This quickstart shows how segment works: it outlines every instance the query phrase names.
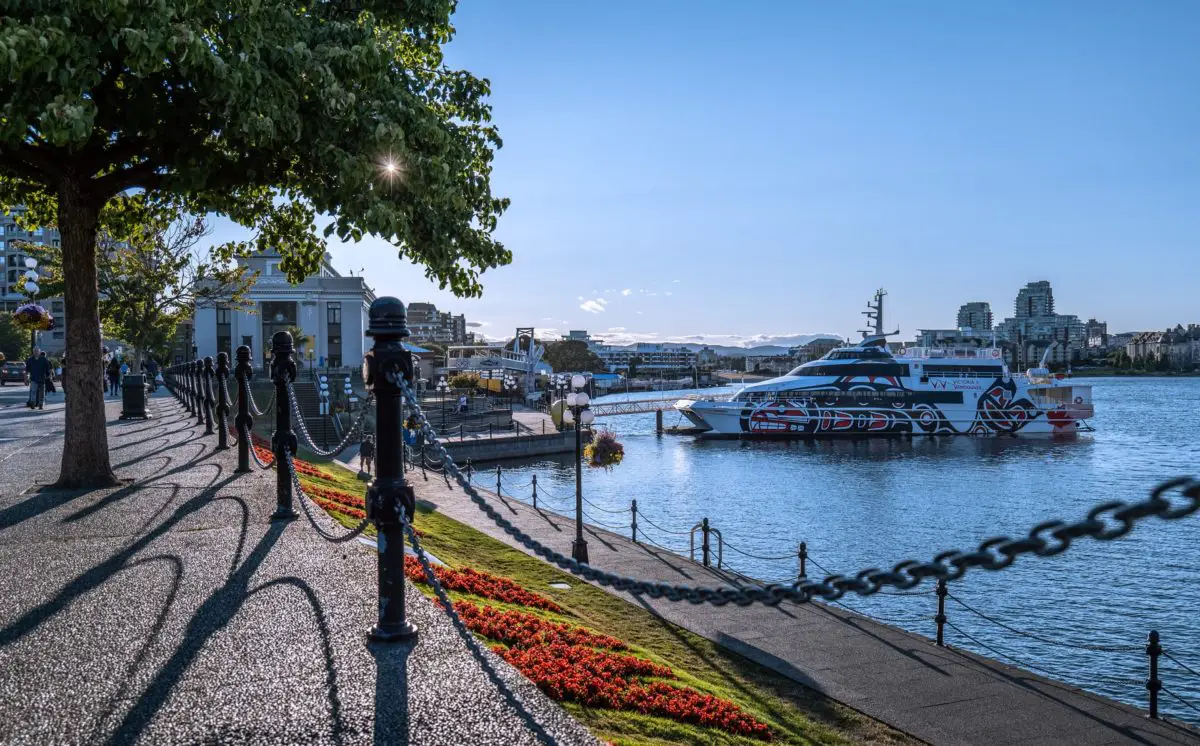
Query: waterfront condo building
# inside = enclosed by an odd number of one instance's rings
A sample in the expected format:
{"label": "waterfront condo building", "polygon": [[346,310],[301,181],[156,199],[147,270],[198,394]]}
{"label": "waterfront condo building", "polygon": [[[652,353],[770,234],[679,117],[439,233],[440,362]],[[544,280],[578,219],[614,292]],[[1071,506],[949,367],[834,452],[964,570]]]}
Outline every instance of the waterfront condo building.
{"label": "waterfront condo building", "polygon": [[960,307],[957,316],[957,327],[961,329],[969,329],[975,331],[990,331],[993,326],[993,315],[989,303],[977,301],[967,303]]}
{"label": "waterfront condo building", "polygon": [[[0,214],[0,256],[3,262],[3,273],[0,277],[0,307],[4,313],[11,313],[19,306],[31,300],[23,291],[26,255],[22,249],[24,243],[60,246],[59,232],[54,229],[37,229],[27,232],[17,225],[16,218],[25,211],[23,207],[15,206],[11,214]],[[51,356],[61,355],[65,350],[65,305],[62,297],[36,299],[54,318],[54,329],[37,333],[37,345]]]}
{"label": "waterfront condo building", "polygon": [[422,302],[414,302],[407,306],[407,321],[412,341],[418,342],[435,342],[445,344],[466,344],[468,340],[467,325],[465,315],[455,315],[449,312],[441,311],[432,303]]}

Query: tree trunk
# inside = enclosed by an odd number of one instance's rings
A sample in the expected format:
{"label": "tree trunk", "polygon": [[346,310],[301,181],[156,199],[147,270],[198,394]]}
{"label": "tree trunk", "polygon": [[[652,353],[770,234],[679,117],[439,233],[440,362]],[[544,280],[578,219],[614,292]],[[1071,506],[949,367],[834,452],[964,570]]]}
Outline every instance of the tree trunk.
{"label": "tree trunk", "polygon": [[83,193],[84,180],[64,180],[58,191],[58,224],[62,245],[65,298],[67,363],[65,367],[66,422],[62,464],[58,486],[72,488],[109,486],[117,483],[110,464],[107,440],[99,311],[96,245],[100,205]]}

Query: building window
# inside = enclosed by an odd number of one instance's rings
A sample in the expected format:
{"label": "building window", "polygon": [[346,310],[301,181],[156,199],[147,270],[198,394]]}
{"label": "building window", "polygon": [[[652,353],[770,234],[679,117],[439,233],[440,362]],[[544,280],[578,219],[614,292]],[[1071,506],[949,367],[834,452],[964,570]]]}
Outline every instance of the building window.
{"label": "building window", "polygon": [[34,230],[33,233],[34,236],[40,237],[44,235],[44,229],[39,227]]}
{"label": "building window", "polygon": [[52,301],[52,312],[57,313],[63,313],[64,309],[64,301]]}
{"label": "building window", "polygon": [[231,309],[227,306],[218,304],[216,308],[216,353],[224,352],[227,356],[231,356],[232,352],[231,345],[232,340],[231,331]]}
{"label": "building window", "polygon": [[52,334],[52,338],[58,340],[64,339],[64,332],[60,331],[53,331]]}
{"label": "building window", "polygon": [[327,323],[332,325],[341,323],[341,303],[327,303]]}

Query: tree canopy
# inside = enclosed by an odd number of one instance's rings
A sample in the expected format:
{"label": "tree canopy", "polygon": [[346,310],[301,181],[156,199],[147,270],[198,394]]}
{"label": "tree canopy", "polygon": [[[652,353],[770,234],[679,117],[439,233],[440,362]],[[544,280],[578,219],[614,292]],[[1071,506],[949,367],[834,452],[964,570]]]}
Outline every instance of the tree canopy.
{"label": "tree canopy", "polygon": [[[281,267],[294,282],[317,270],[328,235],[355,241],[370,233],[391,242],[400,257],[424,266],[429,277],[459,295],[479,295],[479,273],[510,261],[510,253],[491,235],[508,201],[491,195],[492,156],[501,143],[487,104],[489,82],[445,65],[441,47],[452,38],[454,0],[305,0],[192,0],[188,2],[104,0],[0,1],[0,206],[28,205],[28,220],[58,227],[62,239],[68,345],[67,420],[60,485],[89,486],[111,483],[102,394],[89,384],[100,362],[95,241],[99,228],[116,232],[110,202],[129,191],[181,200],[192,214],[219,214],[256,231],[258,244],[281,251]],[[313,223],[317,213],[329,217],[323,236]]]}
{"label": "tree canopy", "polygon": [[543,359],[557,372],[605,372],[606,368],[602,360],[593,352],[589,350],[585,342],[577,340],[563,340],[545,344],[545,354]]}
{"label": "tree canopy", "polygon": [[[118,221],[121,233],[100,232],[96,246],[101,322],[106,336],[132,344],[141,358],[148,354],[164,360],[179,322],[191,315],[195,307],[222,303],[234,308],[245,306],[245,294],[256,275],[235,259],[250,252],[250,242],[225,242],[215,246],[204,246],[212,231],[205,217],[187,214],[179,203],[148,200],[145,193],[117,196],[110,204],[110,210],[122,212],[124,220]],[[53,245],[24,242],[21,249],[39,261],[41,295],[61,295],[65,290],[62,249]]]}

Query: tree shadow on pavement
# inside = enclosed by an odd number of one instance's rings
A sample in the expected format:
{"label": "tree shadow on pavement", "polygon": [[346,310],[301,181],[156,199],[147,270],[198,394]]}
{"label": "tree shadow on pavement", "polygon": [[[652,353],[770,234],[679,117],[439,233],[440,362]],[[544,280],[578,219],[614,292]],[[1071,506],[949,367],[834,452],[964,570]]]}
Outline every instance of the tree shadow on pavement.
{"label": "tree shadow on pavement", "polygon": [[[144,691],[108,740],[108,744],[122,744],[135,742],[163,705],[209,639],[228,625],[253,591],[249,591],[249,583],[286,528],[287,522],[277,521],[272,523],[245,560],[223,586],[217,589],[198,607],[186,629],[183,640]],[[328,641],[328,629],[322,625],[323,640]],[[323,621],[323,614],[317,617]]]}

